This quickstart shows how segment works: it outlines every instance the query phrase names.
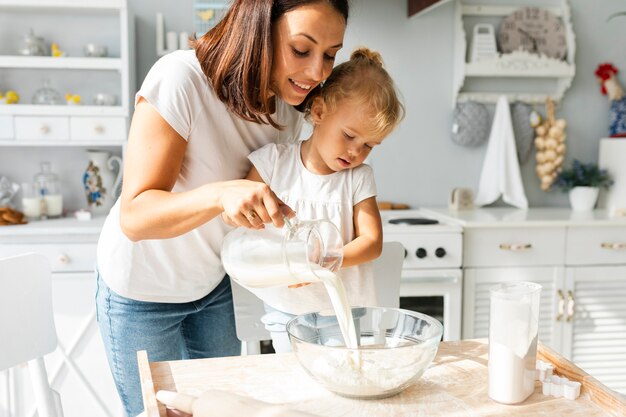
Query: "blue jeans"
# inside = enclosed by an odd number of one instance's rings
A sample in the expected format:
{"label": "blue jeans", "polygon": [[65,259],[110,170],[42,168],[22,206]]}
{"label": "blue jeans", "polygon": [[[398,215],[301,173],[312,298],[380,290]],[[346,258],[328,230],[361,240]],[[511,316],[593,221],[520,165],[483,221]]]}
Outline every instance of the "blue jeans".
{"label": "blue jeans", "polygon": [[165,303],[137,301],[123,297],[110,290],[97,272],[96,310],[97,319],[112,373],[118,392],[128,416],[134,417],[144,410],[137,364],[137,351],[146,350],[150,361],[162,361],[239,355],[240,351],[240,343],[236,336],[234,314],[230,281],[227,275],[222,281],[210,294],[196,301],[184,303]]}

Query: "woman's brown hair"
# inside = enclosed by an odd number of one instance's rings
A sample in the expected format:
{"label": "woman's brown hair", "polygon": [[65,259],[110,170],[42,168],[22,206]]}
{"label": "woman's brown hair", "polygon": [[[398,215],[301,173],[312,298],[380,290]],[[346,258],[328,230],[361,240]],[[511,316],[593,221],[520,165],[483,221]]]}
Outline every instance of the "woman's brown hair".
{"label": "woman's brown hair", "polygon": [[303,5],[325,1],[335,8],[347,21],[349,9],[348,0],[235,0],[222,20],[213,28],[199,39],[192,42],[196,55],[204,72],[218,97],[227,107],[232,112],[245,120],[280,127],[270,116],[273,109],[273,102],[270,87],[270,81],[273,51],[272,38],[272,26],[277,19],[287,12]]}

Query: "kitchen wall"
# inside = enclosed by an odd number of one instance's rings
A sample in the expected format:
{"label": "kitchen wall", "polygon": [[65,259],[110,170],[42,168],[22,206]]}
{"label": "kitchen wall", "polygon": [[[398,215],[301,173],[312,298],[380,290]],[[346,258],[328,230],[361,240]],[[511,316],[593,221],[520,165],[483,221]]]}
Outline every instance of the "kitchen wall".
{"label": "kitchen wall", "polygon": [[[338,57],[338,62],[344,61],[355,46],[364,45],[380,51],[403,96],[408,115],[399,129],[378,148],[372,158],[379,191],[379,199],[407,203],[413,206],[444,206],[450,189],[460,186],[471,187],[476,192],[486,147],[470,148],[458,146],[450,140],[450,128],[452,123],[453,1],[424,14],[407,18],[407,0],[352,0],[351,16],[343,50]],[[601,94],[593,73],[599,62],[610,61],[623,72],[619,76],[626,87],[626,16],[607,22],[607,17],[617,11],[626,11],[626,0],[570,0],[573,24],[576,35],[576,76],[562,103],[557,109],[557,116],[568,120],[568,161],[575,158],[587,161],[597,161],[598,138],[605,136],[608,129],[608,100]],[[156,58],[155,34],[155,14],[159,11],[165,14],[166,30],[192,32],[192,0],[165,1],[145,0],[128,0],[136,19],[137,80],[139,84]],[[567,206],[567,197],[557,191],[545,193],[540,190],[532,159],[522,167],[524,185],[531,206]],[[533,4],[531,0],[500,0],[500,3]]]}

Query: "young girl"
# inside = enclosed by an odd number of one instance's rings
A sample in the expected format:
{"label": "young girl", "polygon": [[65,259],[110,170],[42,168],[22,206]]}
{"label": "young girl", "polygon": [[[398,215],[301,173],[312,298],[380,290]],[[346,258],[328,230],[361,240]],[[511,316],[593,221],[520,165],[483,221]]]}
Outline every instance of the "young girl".
{"label": "young girl", "polygon": [[[370,306],[376,304],[370,260],[378,258],[382,249],[382,225],[376,201],[376,189],[372,168],[363,163],[372,150],[396,127],[403,117],[404,109],[398,98],[393,81],[383,66],[380,54],[365,48],[354,50],[349,61],[337,66],[323,85],[319,94],[307,98],[308,118],[313,124],[312,136],[299,144],[269,144],[250,154],[249,158],[253,166],[246,179],[265,182],[279,198],[294,210],[300,219],[327,218],[339,228],[345,243],[343,263],[340,273],[351,305]],[[295,287],[276,287],[250,290],[265,302],[267,314],[262,319],[271,333],[275,350],[281,352],[290,350],[285,328],[286,322],[296,314],[332,308],[323,284],[319,282]]]}

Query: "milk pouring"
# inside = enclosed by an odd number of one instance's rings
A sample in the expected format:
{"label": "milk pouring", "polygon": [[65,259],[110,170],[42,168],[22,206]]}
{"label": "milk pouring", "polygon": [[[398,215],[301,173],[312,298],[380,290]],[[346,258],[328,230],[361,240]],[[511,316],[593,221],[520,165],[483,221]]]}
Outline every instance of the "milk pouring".
{"label": "milk pouring", "polygon": [[343,242],[339,231],[333,223],[325,220],[301,221],[297,219],[285,219],[286,225],[281,230],[267,224],[265,229],[253,229],[239,228],[232,231],[225,237],[222,248],[222,261],[227,274],[244,286],[262,288],[276,286],[292,285],[301,283],[322,281],[328,293],[337,317],[346,346],[357,349],[357,339],[351,309],[339,274],[334,273],[340,268],[343,258]]}
{"label": "milk pouring", "polygon": [[488,394],[491,399],[504,404],[514,404],[522,402],[532,394],[534,389],[540,296],[541,288],[539,284],[528,282],[511,282],[498,285],[490,290],[489,346],[488,369]]}

